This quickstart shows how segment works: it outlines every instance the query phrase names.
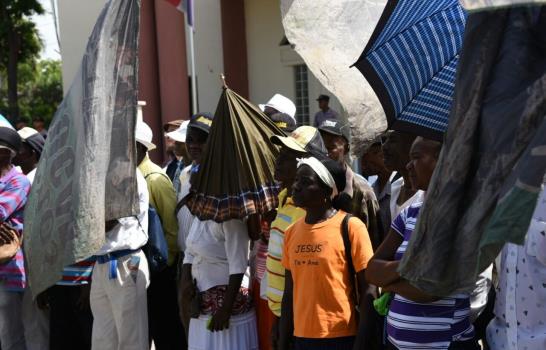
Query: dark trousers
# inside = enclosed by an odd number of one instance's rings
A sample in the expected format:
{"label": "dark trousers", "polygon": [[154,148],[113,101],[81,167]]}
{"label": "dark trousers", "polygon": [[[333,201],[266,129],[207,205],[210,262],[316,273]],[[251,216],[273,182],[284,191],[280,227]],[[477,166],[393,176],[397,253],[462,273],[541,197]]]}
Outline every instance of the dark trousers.
{"label": "dark trousers", "polygon": [[150,340],[154,342],[156,350],[180,350],[187,349],[187,344],[184,330],[179,315],[176,279],[176,265],[175,265],[151,276],[151,282],[148,291],[148,313],[150,336]]}
{"label": "dark trousers", "polygon": [[319,339],[311,338],[304,338],[294,337],[294,350],[352,350],[354,345],[355,337],[324,338]]}
{"label": "dark trousers", "polygon": [[89,300],[83,303],[81,302],[82,286],[58,286],[56,285],[47,290],[50,308],[50,350],[68,350],[79,349],[84,350],[91,349],[91,343],[93,319],[92,313],[89,304]]}
{"label": "dark trousers", "polygon": [[488,303],[483,311],[474,323],[474,326],[477,340],[481,340],[484,346],[484,350],[490,349],[489,348],[486,337],[486,329],[491,320],[495,317],[494,312],[494,307],[496,296],[495,288],[491,286],[488,296]]}

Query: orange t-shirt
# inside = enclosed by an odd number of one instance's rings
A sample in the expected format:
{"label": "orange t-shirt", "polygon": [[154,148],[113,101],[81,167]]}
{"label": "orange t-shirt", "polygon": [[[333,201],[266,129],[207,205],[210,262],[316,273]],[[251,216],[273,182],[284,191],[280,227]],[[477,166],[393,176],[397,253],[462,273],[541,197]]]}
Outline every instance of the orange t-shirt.
{"label": "orange t-shirt", "polygon": [[[331,218],[323,222],[312,225],[305,223],[304,217],[287,229],[285,236],[283,257],[282,262],[286,269],[290,270],[293,280],[294,336],[308,338],[328,338],[354,336],[357,332],[357,326],[354,313],[354,305],[351,295],[352,285],[349,279],[349,275],[341,229],[341,225],[346,213],[340,211]],[[354,267],[357,272],[365,269],[373,254],[371,242],[365,225],[357,218],[353,217],[349,221],[349,233]]]}

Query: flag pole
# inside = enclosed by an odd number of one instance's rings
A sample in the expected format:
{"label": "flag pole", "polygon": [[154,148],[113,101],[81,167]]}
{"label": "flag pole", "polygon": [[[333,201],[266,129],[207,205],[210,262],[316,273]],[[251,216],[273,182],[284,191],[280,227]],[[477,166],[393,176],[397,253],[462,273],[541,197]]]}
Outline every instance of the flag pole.
{"label": "flag pole", "polygon": [[196,77],[195,60],[194,37],[194,30],[193,26],[189,26],[189,33],[190,61],[191,79],[192,101],[192,114],[196,114],[198,110],[197,101],[197,94]]}

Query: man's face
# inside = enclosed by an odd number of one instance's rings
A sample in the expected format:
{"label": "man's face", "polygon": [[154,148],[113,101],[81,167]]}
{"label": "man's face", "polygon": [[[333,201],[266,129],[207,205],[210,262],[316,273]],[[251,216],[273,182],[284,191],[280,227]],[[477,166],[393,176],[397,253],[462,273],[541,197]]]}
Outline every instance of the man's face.
{"label": "man's face", "polygon": [[178,157],[188,158],[186,143],[175,141],[174,144],[173,150],[174,154]]}
{"label": "man's face", "polygon": [[[175,141],[169,137],[165,135],[165,143],[166,151],[169,153],[174,153]],[[165,133],[166,134],[173,131],[177,129],[177,127],[169,124]]]}
{"label": "man's face", "polygon": [[328,157],[333,160],[340,162],[345,162],[345,156],[348,150],[348,144],[344,137],[335,135],[325,132],[321,132],[321,135],[328,152]]}
{"label": "man's face", "polygon": [[274,175],[275,179],[281,183],[285,184],[289,184],[293,182],[296,174],[297,166],[297,158],[301,158],[303,154],[292,150],[286,147],[282,146],[280,150],[279,155],[275,162],[275,171]]}
{"label": "man's face", "polygon": [[142,144],[139,142],[136,143],[137,157],[137,165],[141,165],[140,164],[144,159],[148,151],[147,147]]}
{"label": "man's face", "polygon": [[[0,164],[3,165],[10,164],[12,160],[12,154],[10,149],[2,147],[1,149],[0,147]],[[0,145],[4,146],[8,146],[6,144],[0,143]]]}
{"label": "man's face", "polygon": [[409,152],[412,144],[415,138],[412,134],[396,131],[389,131],[386,135],[386,139],[382,147],[385,166],[389,169],[395,171],[402,171],[406,169],[406,166],[409,161]]}
{"label": "man's face", "polygon": [[45,123],[42,121],[37,120],[39,121],[34,121],[33,124],[34,129],[38,130],[39,131],[43,130],[45,127]]}
{"label": "man's face", "polygon": [[17,166],[22,166],[25,164],[32,162],[34,156],[34,152],[28,144],[24,143],[22,143],[19,152],[13,159],[13,163]]}
{"label": "man's face", "polygon": [[362,156],[361,161],[361,167],[362,175],[366,177],[377,175],[387,171],[384,164],[383,153],[382,149],[381,144],[375,144],[370,147]]}
{"label": "man's face", "polygon": [[197,162],[195,163],[200,163],[202,155],[202,153],[208,137],[207,133],[199,129],[193,127],[189,127],[187,131],[186,140],[186,148],[190,156],[191,160]]}
{"label": "man's face", "polygon": [[427,190],[433,173],[436,166],[438,153],[436,148],[430,145],[431,141],[424,140],[422,137],[417,137],[410,150],[410,159],[407,165],[410,179],[414,190]]}
{"label": "man's face", "polygon": [[319,100],[318,103],[319,107],[321,110],[326,109],[328,109],[329,105],[329,101],[325,100]]}

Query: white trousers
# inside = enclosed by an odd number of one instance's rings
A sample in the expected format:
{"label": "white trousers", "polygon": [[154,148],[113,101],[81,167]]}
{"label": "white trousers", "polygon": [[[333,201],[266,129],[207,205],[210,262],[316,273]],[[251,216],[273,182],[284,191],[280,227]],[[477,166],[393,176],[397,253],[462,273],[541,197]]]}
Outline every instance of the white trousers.
{"label": "white trousers", "polygon": [[143,252],[139,251],[117,259],[117,275],[114,279],[110,269],[112,263],[100,264],[96,263],[93,272],[90,299],[92,313],[94,318],[92,334],[92,350],[149,350],[148,338],[147,289],[149,282],[149,273],[147,260]]}
{"label": "white trousers", "polygon": [[29,289],[24,292],[12,292],[6,291],[0,288],[0,345],[2,350],[49,350],[49,316],[47,312],[38,308],[36,302],[33,302],[31,293]]}

